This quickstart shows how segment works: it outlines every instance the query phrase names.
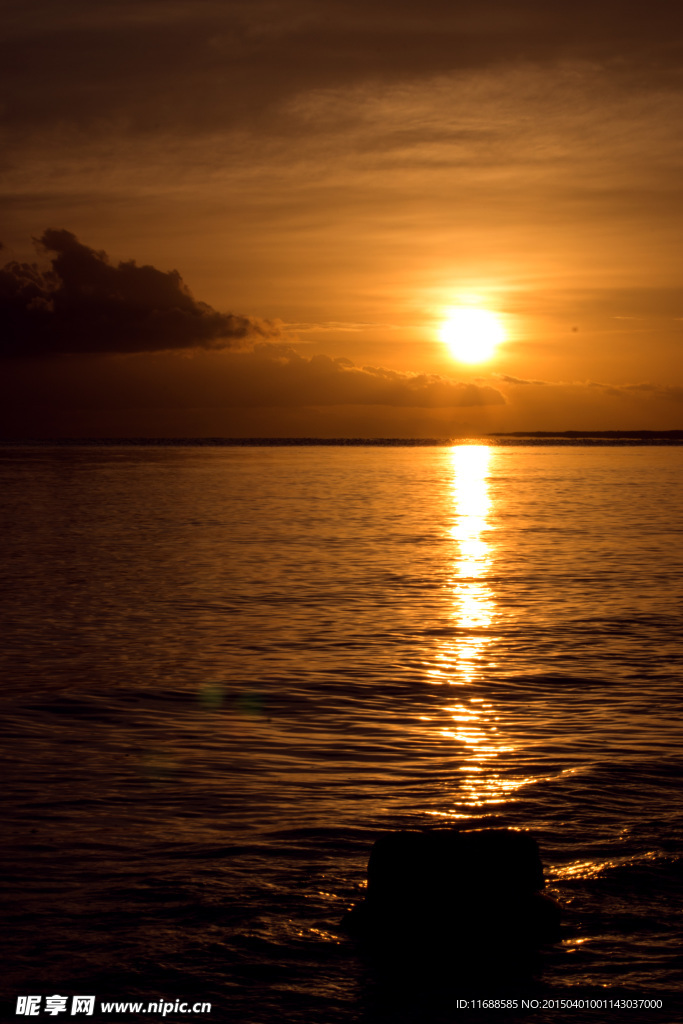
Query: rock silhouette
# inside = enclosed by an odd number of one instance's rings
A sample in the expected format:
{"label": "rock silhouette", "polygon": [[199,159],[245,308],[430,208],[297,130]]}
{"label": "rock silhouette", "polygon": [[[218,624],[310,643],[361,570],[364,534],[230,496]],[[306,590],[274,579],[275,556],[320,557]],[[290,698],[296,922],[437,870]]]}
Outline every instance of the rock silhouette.
{"label": "rock silhouette", "polygon": [[557,938],[560,915],[558,904],[542,892],[545,884],[537,842],[528,833],[505,829],[462,831],[439,829],[427,831],[403,831],[384,835],[377,840],[369,857],[367,897],[346,914],[341,924],[352,935],[380,950],[411,952],[426,956],[459,948],[470,953],[479,948],[532,948]]}

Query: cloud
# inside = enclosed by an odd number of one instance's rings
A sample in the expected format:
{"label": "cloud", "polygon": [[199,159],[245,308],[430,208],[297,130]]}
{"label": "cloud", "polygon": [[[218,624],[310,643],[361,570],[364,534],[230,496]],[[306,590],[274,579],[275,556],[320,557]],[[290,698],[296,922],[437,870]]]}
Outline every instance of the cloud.
{"label": "cloud", "polygon": [[45,252],[53,253],[50,270],[41,270],[37,264],[10,262],[0,270],[0,355],[7,357],[86,353],[133,353],[198,347],[207,349],[236,347],[257,339],[279,334],[273,323],[216,311],[205,303],[195,300],[176,270],[166,272],[130,261],[112,265],[104,252],[84,246],[70,231],[47,229],[37,243]]}
{"label": "cloud", "polygon": [[260,344],[252,350],[136,353],[131,355],[73,356],[58,359],[6,360],[0,378],[0,437],[183,437],[198,436],[437,437],[495,429],[506,409],[501,392],[490,386],[476,386],[430,375],[401,373],[369,367],[356,367],[343,358],[303,357],[285,345]]}
{"label": "cloud", "polygon": [[294,95],[314,86],[337,87],[354,80],[402,79],[447,72],[455,68],[494,67],[519,59],[543,63],[565,57],[613,62],[624,74],[680,67],[678,10],[670,1],[652,0],[644,17],[641,6],[624,4],[622,0],[576,0],[571,4],[548,4],[546,0],[462,0],[458,4],[429,0],[417,5],[407,0],[351,0],[314,3],[309,0],[232,0],[228,3],[181,0],[141,0],[94,5],[83,0],[31,0],[15,6],[5,31],[7,39],[0,66],[9,124],[91,123],[124,115],[131,125],[144,132],[161,122],[206,128],[207,123],[249,121],[284,95]]}
{"label": "cloud", "polygon": [[225,377],[222,383],[215,381],[226,404],[245,406],[284,406],[375,405],[410,408],[454,408],[505,405],[505,398],[493,387],[460,382],[433,374],[400,372],[378,367],[357,367],[348,359],[317,355],[305,358],[289,346],[273,344],[258,344],[252,352],[236,353],[225,363]]}
{"label": "cloud", "polygon": [[516,377],[504,374],[496,375],[501,382],[520,386],[545,386],[551,383],[542,380],[526,379]]}
{"label": "cloud", "polygon": [[614,384],[590,380],[582,381],[549,381],[526,379],[501,374],[494,377],[503,384],[526,388],[539,388],[553,390],[556,394],[560,392],[578,395],[599,392],[614,398],[625,398],[641,396],[657,400],[676,403],[683,403],[683,386],[645,382],[621,384]]}

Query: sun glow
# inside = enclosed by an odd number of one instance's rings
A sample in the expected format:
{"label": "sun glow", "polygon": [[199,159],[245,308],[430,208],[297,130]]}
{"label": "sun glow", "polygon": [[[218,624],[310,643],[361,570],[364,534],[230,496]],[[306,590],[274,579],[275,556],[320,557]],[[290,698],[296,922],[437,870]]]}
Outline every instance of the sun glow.
{"label": "sun glow", "polygon": [[440,327],[440,338],[449,348],[453,357],[462,362],[472,364],[483,362],[491,358],[497,346],[504,340],[505,332],[499,317],[494,313],[478,308],[461,307],[448,310],[447,317]]}

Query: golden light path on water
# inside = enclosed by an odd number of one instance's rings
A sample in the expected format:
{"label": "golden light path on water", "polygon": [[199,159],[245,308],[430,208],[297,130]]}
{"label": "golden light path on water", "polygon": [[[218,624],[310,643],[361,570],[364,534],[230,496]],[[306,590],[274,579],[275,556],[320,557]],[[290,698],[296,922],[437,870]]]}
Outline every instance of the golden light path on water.
{"label": "golden light path on water", "polygon": [[[500,717],[493,702],[482,696],[479,684],[487,666],[486,651],[494,639],[495,622],[499,614],[494,593],[488,583],[493,563],[493,548],[488,538],[491,531],[490,517],[492,509],[489,478],[496,450],[484,445],[462,445],[450,450],[452,481],[450,488],[449,531],[453,544],[448,585],[450,593],[453,634],[438,641],[438,648],[430,673],[433,683],[458,688],[443,711],[452,719],[453,725],[443,729],[441,734],[452,739],[464,748],[459,806],[471,810],[504,803],[512,792],[529,783],[531,779],[505,777],[496,770],[496,759],[503,753],[511,753],[514,749],[505,743],[499,729]],[[450,818],[461,816],[456,813],[432,812]]]}

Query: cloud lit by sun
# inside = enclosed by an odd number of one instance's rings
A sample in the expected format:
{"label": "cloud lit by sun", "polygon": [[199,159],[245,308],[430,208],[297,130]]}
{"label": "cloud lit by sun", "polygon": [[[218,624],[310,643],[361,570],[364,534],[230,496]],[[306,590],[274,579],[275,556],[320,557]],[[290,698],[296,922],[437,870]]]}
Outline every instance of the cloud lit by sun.
{"label": "cloud lit by sun", "polygon": [[466,307],[457,307],[446,310],[446,316],[439,329],[440,339],[446,344],[454,358],[463,363],[472,364],[484,362],[492,358],[498,345],[505,339],[505,330],[498,315],[485,309]]}

